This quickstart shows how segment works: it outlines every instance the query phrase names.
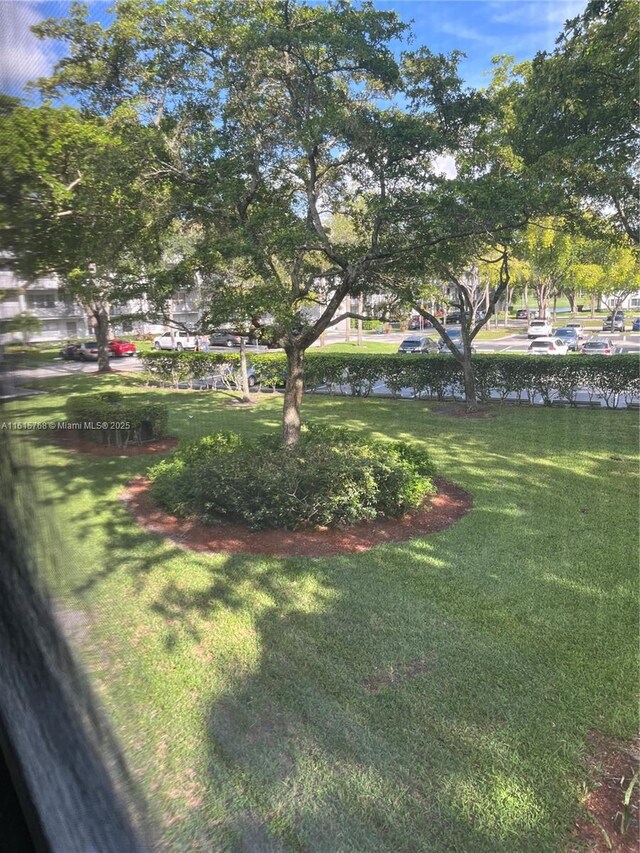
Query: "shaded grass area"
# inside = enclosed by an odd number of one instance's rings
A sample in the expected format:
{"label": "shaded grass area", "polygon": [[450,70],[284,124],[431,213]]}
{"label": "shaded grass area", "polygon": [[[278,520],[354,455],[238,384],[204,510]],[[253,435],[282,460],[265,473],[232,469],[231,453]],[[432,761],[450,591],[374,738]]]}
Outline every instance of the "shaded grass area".
{"label": "shaded grass area", "polygon": [[[53,589],[66,608],[89,613],[91,627],[83,652],[98,690],[114,718],[132,767],[144,782],[169,850],[309,850],[564,851],[588,773],[583,761],[586,733],[593,728],[620,738],[631,738],[636,722],[637,482],[636,417],[624,412],[505,408],[494,418],[467,420],[436,414],[426,402],[306,398],[305,417],[357,428],[374,437],[420,441],[432,454],[441,474],[474,494],[474,510],[447,532],[346,556],[312,560],[188,554],[137,528],[116,498],[127,480],[153,464],[149,457],[94,458],[53,447],[39,438],[21,438],[30,447],[43,534],[40,549]],[[222,395],[167,390],[173,432],[194,437],[223,428],[258,437],[279,427],[281,396],[264,396],[252,410],[233,409]],[[61,417],[67,393],[94,389],[95,377],[79,376],[47,383],[54,393],[3,407],[2,419]],[[115,389],[123,377],[103,377],[98,381]]]}

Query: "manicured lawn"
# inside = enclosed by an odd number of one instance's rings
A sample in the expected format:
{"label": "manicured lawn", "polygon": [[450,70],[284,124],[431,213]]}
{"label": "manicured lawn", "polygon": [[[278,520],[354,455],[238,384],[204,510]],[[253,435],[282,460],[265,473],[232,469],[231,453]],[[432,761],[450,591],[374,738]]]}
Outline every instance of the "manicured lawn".
{"label": "manicured lawn", "polygon": [[[43,530],[41,548],[56,597],[70,610],[86,612],[90,621],[82,649],[94,683],[113,718],[133,769],[142,781],[169,850],[193,850],[532,851],[565,851],[583,794],[585,737],[591,729],[629,740],[636,726],[637,640],[637,418],[626,412],[505,408],[492,418],[469,420],[435,413],[436,403],[306,397],[304,417],[357,428],[375,436],[419,441],[430,449],[441,473],[474,494],[474,510],[445,533],[332,559],[286,559],[236,555],[192,555],[139,529],[117,499],[126,481],[156,461],[148,457],[100,458],[70,453],[35,438],[20,438],[31,447]],[[265,394],[252,410],[231,409],[223,394],[166,391],[174,432],[192,437],[227,428],[258,436],[279,427],[281,397]],[[4,407],[2,419],[58,419],[68,392],[92,389],[96,377],[78,376],[46,384],[57,392]],[[109,376],[98,381],[114,389],[123,378]]]}

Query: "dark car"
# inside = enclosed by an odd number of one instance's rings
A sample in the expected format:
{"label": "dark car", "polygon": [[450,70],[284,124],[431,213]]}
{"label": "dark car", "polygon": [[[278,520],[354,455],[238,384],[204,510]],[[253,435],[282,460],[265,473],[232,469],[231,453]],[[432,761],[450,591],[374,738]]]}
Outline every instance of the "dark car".
{"label": "dark car", "polygon": [[462,315],[460,311],[454,311],[447,315],[446,320],[446,324],[460,324],[462,320]]}
{"label": "dark car", "polygon": [[525,320],[534,319],[538,318],[538,311],[533,309],[518,309],[515,315],[515,319],[520,320]]}
{"label": "dark car", "polygon": [[413,331],[431,327],[432,325],[430,321],[419,316],[412,316],[408,323],[408,330]]}
{"label": "dark car", "polygon": [[602,330],[605,331],[625,332],[625,317],[624,313],[620,311],[615,314],[615,321],[612,315],[610,315],[603,320],[602,326]]}
{"label": "dark car", "polygon": [[[236,347],[240,348],[241,342],[241,336],[230,332],[214,332],[209,337],[209,345],[216,347],[225,347],[229,348]],[[247,346],[255,346],[262,345],[271,348],[278,346],[278,342],[270,340],[266,337],[262,339],[253,335],[245,337]]]}
{"label": "dark car", "polygon": [[635,317],[633,321],[632,327],[632,331],[637,332],[635,331],[640,331],[640,317]]}
{"label": "dark car", "polygon": [[580,352],[587,355],[597,355],[610,356],[615,353],[615,347],[613,343],[610,339],[598,339],[588,341],[582,346]]}
{"label": "dark car", "polygon": [[66,344],[60,351],[60,356],[65,360],[77,360],[79,357],[80,342]]}
{"label": "dark car", "polygon": [[435,353],[438,351],[438,344],[432,339],[425,336],[413,336],[405,339],[399,346],[398,353],[408,354],[409,353],[420,353],[424,354]]}
{"label": "dark car", "polygon": [[[459,330],[449,330],[447,333],[454,345],[462,352],[464,351],[464,342],[462,336],[462,332]],[[441,339],[439,344],[438,351],[441,354],[453,354],[447,343],[444,339]],[[470,350],[472,355],[476,352],[476,348],[472,345]]]}
{"label": "dark car", "polygon": [[215,332],[210,335],[209,342],[211,346],[236,347],[240,347],[241,342],[241,338],[239,335],[227,332]]}
{"label": "dark car", "polygon": [[562,327],[553,332],[553,337],[562,341],[567,344],[569,351],[577,352],[580,348],[580,339],[576,329],[568,327]]}

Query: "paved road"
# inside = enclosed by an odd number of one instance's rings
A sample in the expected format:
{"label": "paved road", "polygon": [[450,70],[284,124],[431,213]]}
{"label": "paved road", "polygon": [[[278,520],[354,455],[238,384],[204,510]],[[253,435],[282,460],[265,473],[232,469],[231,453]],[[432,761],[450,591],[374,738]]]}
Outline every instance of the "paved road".
{"label": "paved road", "polygon": [[[34,379],[43,379],[83,373],[96,373],[96,362],[70,362],[54,358],[51,362],[41,364],[36,367],[17,369],[7,374],[5,380],[9,386],[9,393],[13,391],[12,385],[19,387],[22,382]],[[498,339],[477,341],[476,346],[478,352],[526,352],[530,343],[524,330],[506,331],[505,336]],[[640,353],[640,333],[608,334],[622,353]],[[388,334],[364,334],[363,340],[369,342],[398,344],[409,335],[405,332],[392,332]],[[136,372],[143,370],[143,363],[137,358],[112,359],[111,363],[113,371]],[[325,335],[326,344],[344,342],[344,333],[335,332]],[[427,334],[437,340],[437,333],[433,330],[427,330]],[[212,348],[211,352],[230,352],[225,348]],[[352,342],[355,342],[355,335],[352,335]]]}
{"label": "paved road", "polygon": [[[527,336],[525,328],[521,329],[505,330],[504,336],[496,339],[486,340],[480,339],[475,341],[475,345],[478,352],[526,352],[531,342]],[[398,344],[408,336],[425,334],[437,341],[439,337],[436,331],[431,328],[422,332],[392,332],[388,334],[363,334],[363,341],[368,342]],[[593,336],[597,337],[601,336],[611,338],[616,346],[624,353],[640,353],[640,333],[611,334],[596,331]],[[336,333],[331,335],[327,334],[325,340],[326,344],[344,343],[344,333]],[[351,342],[355,343],[356,337],[352,333]],[[452,326],[452,329],[460,327]]]}

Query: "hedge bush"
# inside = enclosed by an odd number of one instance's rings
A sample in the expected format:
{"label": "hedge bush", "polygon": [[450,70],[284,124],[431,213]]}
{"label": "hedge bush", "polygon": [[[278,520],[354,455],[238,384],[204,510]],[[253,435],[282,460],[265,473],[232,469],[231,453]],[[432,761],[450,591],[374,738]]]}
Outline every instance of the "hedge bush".
{"label": "hedge bush", "polygon": [[[583,388],[592,397],[602,397],[609,408],[616,408],[622,400],[629,400],[640,395],[639,361],[635,355],[618,355],[610,357],[577,355],[558,358],[520,354],[477,354],[472,359],[479,399],[488,400],[494,392],[503,400],[514,395],[518,400],[532,403],[537,397],[547,405],[560,398],[575,406],[577,389]],[[359,353],[330,353],[310,351],[305,354],[305,386],[308,391],[323,388],[330,392],[365,397],[370,395],[377,383],[382,383],[396,396],[406,387],[416,396],[425,396],[442,400],[445,396],[464,397],[464,385],[461,367],[451,355],[406,355]],[[141,356],[149,372],[157,381],[174,384],[178,381],[191,381],[219,371],[226,364],[237,370],[238,354],[204,354],[184,353],[146,353]],[[286,374],[286,356],[282,353],[251,354],[250,361],[260,385],[273,388],[281,385]]]}
{"label": "hedge bush", "polygon": [[199,440],[184,443],[172,457],[157,464],[149,472],[154,500],[174,515],[194,515],[211,524],[225,520],[240,522],[254,529],[272,528],[293,530],[318,525],[350,525],[382,515],[395,517],[420,506],[426,495],[434,492],[432,464],[427,453],[403,442],[378,442],[366,440],[346,429],[310,426],[304,429],[299,443],[293,448],[284,448],[278,440],[246,441],[234,433],[218,433]]}
{"label": "hedge bush", "polygon": [[146,399],[138,395],[124,395],[119,392],[103,392],[105,393],[73,396],[69,397],[66,404],[67,420],[74,430],[94,441],[108,445],[125,446],[131,443],[138,444],[167,435],[168,417],[168,407],[165,403]]}

